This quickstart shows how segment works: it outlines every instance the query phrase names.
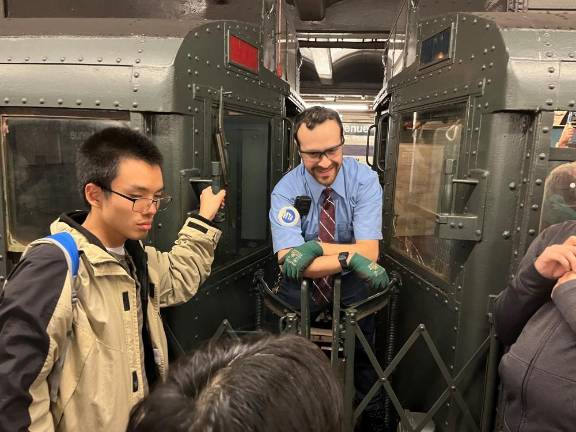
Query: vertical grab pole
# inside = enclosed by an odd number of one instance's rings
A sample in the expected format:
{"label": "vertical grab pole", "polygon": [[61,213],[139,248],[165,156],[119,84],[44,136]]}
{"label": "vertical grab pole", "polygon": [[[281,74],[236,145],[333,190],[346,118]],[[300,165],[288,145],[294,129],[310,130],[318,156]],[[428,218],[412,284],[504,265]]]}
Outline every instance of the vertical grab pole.
{"label": "vertical grab pole", "polygon": [[341,292],[341,275],[335,275],[334,280],[333,302],[332,333],[331,361],[331,365],[334,370],[336,370],[337,366],[340,342],[340,314]]}
{"label": "vertical grab pole", "polygon": [[357,310],[352,308],[345,311],[345,343],[344,347],[345,365],[344,392],[344,432],[353,432],[354,428],[354,409],[353,405],[355,392],[354,381],[354,368],[355,346],[355,337],[356,320]]}
{"label": "vertical grab pole", "polygon": [[310,292],[308,279],[303,279],[301,286],[301,335],[307,339],[310,339],[310,299],[309,292]]}

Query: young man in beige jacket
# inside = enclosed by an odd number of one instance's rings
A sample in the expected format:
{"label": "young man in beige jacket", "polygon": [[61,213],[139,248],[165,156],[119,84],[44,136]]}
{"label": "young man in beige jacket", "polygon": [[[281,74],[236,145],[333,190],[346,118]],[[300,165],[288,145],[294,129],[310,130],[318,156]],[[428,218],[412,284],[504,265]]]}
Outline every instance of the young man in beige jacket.
{"label": "young man in beige jacket", "polygon": [[75,280],[69,271],[65,255],[53,244],[42,244],[32,247],[10,274],[0,300],[0,431],[124,431],[131,408],[146,395],[151,385],[166,376],[168,363],[166,338],[159,312],[160,308],[184,302],[191,298],[209,274],[220,232],[211,222],[223,203],[225,191],[213,194],[209,187],[201,193],[199,215],[187,219],[170,252],[162,252],[141,243],[151,229],[155,214],[169,203],[170,197],[164,193],[161,152],[148,138],[127,128],[108,128],[90,137],[80,148],[77,164],[79,184],[90,211],[64,214],[51,225],[51,233],[67,232],[72,235],[80,255],[79,269]]}

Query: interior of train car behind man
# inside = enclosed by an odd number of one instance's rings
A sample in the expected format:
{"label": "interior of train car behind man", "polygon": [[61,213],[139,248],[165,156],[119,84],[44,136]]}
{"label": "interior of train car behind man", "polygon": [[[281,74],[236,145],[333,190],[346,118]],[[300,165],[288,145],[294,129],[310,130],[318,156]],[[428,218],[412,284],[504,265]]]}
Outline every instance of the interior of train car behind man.
{"label": "interior of train car behind man", "polygon": [[186,220],[171,251],[161,252],[140,242],[148,234],[157,211],[166,206],[171,198],[164,193],[161,152],[148,138],[127,128],[108,128],[91,136],[80,148],[77,161],[79,187],[90,209],[88,213],[81,211],[64,214],[51,225],[51,233],[68,232],[72,237],[80,254],[80,265],[76,279],[72,280],[64,254],[54,244],[33,244],[8,277],[0,302],[0,431],[125,431],[131,407],[147,394],[150,385],[167,374],[168,357],[166,340],[158,308],[188,301],[209,274],[216,246],[222,233],[210,223],[223,202],[225,191],[215,194],[208,188],[202,192],[199,215]]}
{"label": "interior of train car behind man", "polygon": [[[269,215],[272,231],[274,250],[282,267],[283,278],[278,289],[278,296],[298,309],[300,305],[300,282],[303,277],[313,278],[311,312],[316,315],[331,305],[332,297],[332,276],[342,272],[342,301],[345,306],[368,297],[370,289],[377,290],[383,288],[388,280],[385,270],[375,262],[379,254],[379,241],[381,237],[382,190],[377,175],[369,167],[343,155],[343,128],[339,115],[335,111],[321,107],[312,107],[301,113],[295,121],[295,134],[302,163],[283,177],[276,186],[272,194],[272,203]],[[361,347],[356,354],[356,365],[355,380],[359,395],[363,397],[378,378]],[[372,418],[371,425],[363,430],[383,430],[381,423],[381,394],[377,396],[367,408],[365,419]],[[369,316],[359,323],[369,341],[374,342],[374,316]],[[304,199],[312,204],[306,213],[298,203]]]}

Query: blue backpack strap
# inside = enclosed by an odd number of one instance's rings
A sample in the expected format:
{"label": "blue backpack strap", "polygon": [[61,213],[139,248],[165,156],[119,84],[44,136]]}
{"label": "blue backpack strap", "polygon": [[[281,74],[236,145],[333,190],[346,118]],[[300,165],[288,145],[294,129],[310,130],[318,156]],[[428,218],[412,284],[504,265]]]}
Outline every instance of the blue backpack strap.
{"label": "blue backpack strap", "polygon": [[61,232],[46,237],[46,239],[50,239],[65,250],[70,258],[71,271],[73,276],[76,277],[78,273],[79,265],[79,252],[75,241],[71,234],[67,232]]}

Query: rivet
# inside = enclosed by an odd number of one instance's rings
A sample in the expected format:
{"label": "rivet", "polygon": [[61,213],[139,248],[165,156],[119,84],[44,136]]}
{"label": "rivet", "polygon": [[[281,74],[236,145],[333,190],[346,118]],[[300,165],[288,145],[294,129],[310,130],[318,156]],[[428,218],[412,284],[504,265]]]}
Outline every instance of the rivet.
{"label": "rivet", "polygon": [[63,99],[59,98],[57,101],[58,104],[61,105],[63,104]]}
{"label": "rivet", "polygon": [[538,185],[542,185],[543,182],[542,179],[536,179],[535,184]]}
{"label": "rivet", "polygon": [[116,57],[116,62],[119,63],[123,60],[122,59],[118,57],[117,59]]}
{"label": "rivet", "polygon": [[190,106],[187,107],[188,111],[192,111],[192,107]]}
{"label": "rivet", "polygon": [[42,59],[42,61],[45,61],[43,62],[47,61],[47,57],[45,56],[43,56]]}
{"label": "rivet", "polygon": [[570,58],[574,58],[576,56],[574,52],[570,52],[569,55]]}
{"label": "rivet", "polygon": [[478,87],[481,87],[483,84],[482,80],[481,82],[480,80],[477,84]]}
{"label": "rivet", "polygon": [[488,107],[489,105],[489,104],[487,101],[484,105],[484,107]]}
{"label": "rivet", "polygon": [[210,28],[209,27],[205,29],[206,33],[210,33]]}
{"label": "rivet", "polygon": [[219,25],[217,25],[216,28],[219,29],[222,27]]}
{"label": "rivet", "polygon": [[531,207],[532,210],[537,211],[539,209],[539,205],[537,204],[533,204]]}
{"label": "rivet", "polygon": [[195,32],[194,35],[194,37],[198,38],[199,35],[198,32]]}
{"label": "rivet", "polygon": [[549,57],[553,57],[553,52],[549,51],[547,53],[546,51],[546,56]]}
{"label": "rivet", "polygon": [[553,100],[549,99],[547,101],[546,99],[546,104],[550,106],[552,106],[554,102]]}
{"label": "rivet", "polygon": [[553,84],[549,84],[548,88],[552,90],[555,89],[555,85]]}
{"label": "rivet", "polygon": [[483,53],[485,56],[488,52],[488,49],[485,48],[483,51]]}
{"label": "rivet", "polygon": [[492,62],[489,63],[489,68],[492,68],[494,65],[494,63]]}
{"label": "rivet", "polygon": [[194,108],[194,112],[197,113],[199,112],[199,110],[196,106],[196,108]]}
{"label": "rivet", "polygon": [[540,160],[542,160],[546,159],[546,154],[544,153],[540,153],[538,156]]}
{"label": "rivet", "polygon": [[549,132],[549,128],[545,126],[545,127],[542,128],[542,132],[544,133],[548,133]]}
{"label": "rivet", "polygon": [[10,58],[9,56],[7,59],[8,62],[11,62],[12,60],[11,56]]}
{"label": "rivet", "polygon": [[187,58],[189,59],[193,58],[192,57],[191,53],[187,53]]}
{"label": "rivet", "polygon": [[138,92],[138,88],[136,87],[134,87],[133,90],[133,92]]}
{"label": "rivet", "polygon": [[27,56],[24,60],[26,61],[24,62],[27,62],[31,59],[28,57]]}
{"label": "rivet", "polygon": [[137,63],[137,64],[141,62],[141,59],[137,58],[135,59],[135,63]]}
{"label": "rivet", "polygon": [[114,101],[114,103],[113,103],[115,107],[118,107],[120,105],[119,101]]}
{"label": "rivet", "polygon": [[21,100],[22,104],[26,104],[27,103],[27,99],[26,98],[22,98]]}
{"label": "rivet", "polygon": [[197,61],[199,61],[200,60],[198,56],[196,56],[193,58]]}
{"label": "rivet", "polygon": [[489,85],[493,82],[492,81],[491,79],[487,79],[487,85]]}
{"label": "rivet", "polygon": [[44,98],[40,98],[39,101],[40,104],[44,104],[45,102]]}
{"label": "rivet", "polygon": [[79,57],[78,60],[80,62],[82,62],[84,60],[83,57]]}
{"label": "rivet", "polygon": [[474,24],[476,24],[478,22],[477,18],[474,18],[473,23]]}
{"label": "rivet", "polygon": [[142,53],[143,51],[143,49],[138,49],[137,51],[138,53]]}
{"label": "rivet", "polygon": [[491,48],[492,52],[493,51],[496,49],[495,45],[492,45]]}
{"label": "rivet", "polygon": [[64,62],[65,61],[65,57],[61,57],[60,60],[62,62]]}
{"label": "rivet", "polygon": [[219,64],[215,67],[218,69],[222,68],[221,67]]}
{"label": "rivet", "polygon": [[485,27],[487,29],[489,29],[490,28],[490,24],[486,24]]}
{"label": "rivet", "polygon": [[210,61],[208,59],[206,62],[206,65],[210,65]]}
{"label": "rivet", "polygon": [[96,106],[100,106],[101,102],[100,100],[96,100],[95,103]]}
{"label": "rivet", "polygon": [[570,102],[569,100],[568,106],[570,107],[574,107],[576,105],[576,101],[572,100]]}
{"label": "rivet", "polygon": [[136,108],[138,107],[138,103],[137,102],[133,102],[132,105],[135,109]]}
{"label": "rivet", "polygon": [[79,99],[78,99],[74,102],[76,102],[76,105],[81,105],[82,103],[83,102]]}
{"label": "rivet", "polygon": [[7,97],[4,98],[4,103],[9,103],[10,101],[11,100]]}
{"label": "rivet", "polygon": [[470,60],[472,60],[476,57],[475,56],[473,53],[470,57]]}
{"label": "rivet", "polygon": [[140,76],[139,72],[134,72],[134,75],[132,75],[136,78],[138,78]]}
{"label": "rivet", "polygon": [[198,134],[199,132],[198,128],[197,130],[196,128],[194,131],[195,134]]}
{"label": "rivet", "polygon": [[478,237],[479,236],[481,235],[481,230],[476,230],[475,233]]}
{"label": "rivet", "polygon": [[102,57],[98,57],[97,60],[97,62],[102,62],[103,60],[103,58]]}
{"label": "rivet", "polygon": [[528,234],[532,236],[534,236],[536,234],[536,230],[532,229],[529,229]]}
{"label": "rivet", "polygon": [[555,72],[555,68],[553,67],[549,67],[548,70],[549,73],[553,73]]}
{"label": "rivet", "polygon": [[516,189],[516,185],[515,182],[510,182],[508,186],[510,190],[514,190]]}
{"label": "rivet", "polygon": [[190,84],[188,84],[187,87],[189,90],[192,89],[192,85]]}

